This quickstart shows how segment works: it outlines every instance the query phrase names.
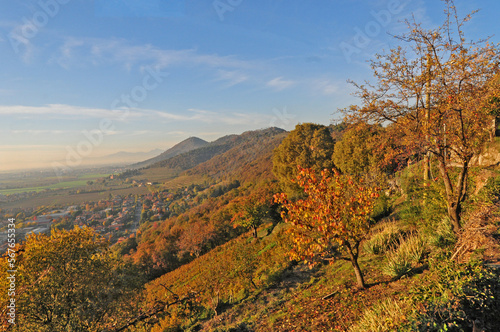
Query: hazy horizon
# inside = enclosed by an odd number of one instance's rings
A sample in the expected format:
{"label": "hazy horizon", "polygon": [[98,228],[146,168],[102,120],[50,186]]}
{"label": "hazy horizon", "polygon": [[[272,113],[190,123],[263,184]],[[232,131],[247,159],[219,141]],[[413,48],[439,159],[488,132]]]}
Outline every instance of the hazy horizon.
{"label": "hazy horizon", "polygon": [[[96,1],[95,6],[87,1],[30,1],[3,2],[0,20],[0,43],[3,78],[0,82],[0,171],[51,166],[52,162],[65,162],[69,154],[77,152],[80,162],[66,163],[69,168],[84,165],[99,157],[121,151],[147,151],[157,148],[165,149],[193,135],[209,141],[225,135],[275,126],[290,130],[298,123],[313,122],[327,125],[341,116],[338,110],[358,102],[347,79],[360,82],[371,76],[367,61],[374,58],[374,54],[402,44],[390,35],[401,33],[405,27],[400,21],[413,16],[429,28],[441,22],[444,3],[432,0],[326,1],[316,6],[300,1],[247,1],[198,3],[180,0],[167,4],[156,1],[143,2],[132,0],[123,3]],[[482,9],[465,29],[472,38],[490,35],[499,24],[496,17],[500,4],[484,0],[456,2],[461,17],[475,9]],[[493,35],[492,43],[500,39]]]}

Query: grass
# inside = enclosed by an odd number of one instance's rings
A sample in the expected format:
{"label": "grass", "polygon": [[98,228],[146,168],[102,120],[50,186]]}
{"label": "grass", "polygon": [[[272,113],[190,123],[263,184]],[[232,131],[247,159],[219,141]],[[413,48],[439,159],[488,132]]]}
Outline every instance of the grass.
{"label": "grass", "polygon": [[358,323],[353,326],[348,330],[351,332],[364,332],[368,331],[373,332],[392,331],[396,331],[401,324],[406,322],[407,315],[412,306],[411,302],[407,299],[400,300],[400,301],[389,298],[364,311],[362,316]]}
{"label": "grass", "polygon": [[367,252],[375,255],[379,255],[384,253],[392,248],[397,245],[401,235],[403,231],[396,223],[392,222],[385,222],[385,223],[377,225],[378,226],[374,233],[369,240],[365,242],[364,248]]}
{"label": "grass", "polygon": [[405,239],[401,234],[399,241],[400,243],[398,247],[386,253],[386,257],[387,261],[383,268],[383,273],[394,278],[399,278],[411,272],[413,268],[419,264],[423,258],[426,250],[426,242],[422,237],[417,234],[414,234]]}

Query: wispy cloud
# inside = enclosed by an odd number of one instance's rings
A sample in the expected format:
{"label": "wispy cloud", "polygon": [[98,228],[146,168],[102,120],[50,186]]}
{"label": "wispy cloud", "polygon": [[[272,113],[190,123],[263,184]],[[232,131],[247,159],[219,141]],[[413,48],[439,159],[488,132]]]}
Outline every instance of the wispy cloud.
{"label": "wispy cloud", "polygon": [[267,86],[279,91],[292,87],[297,82],[290,80],[286,80],[282,78],[284,77],[277,77],[267,82]]}
{"label": "wispy cloud", "polygon": [[34,135],[49,134],[54,135],[65,134],[70,133],[70,131],[64,130],[11,130],[11,133],[14,134],[27,134]]}
{"label": "wispy cloud", "polygon": [[66,39],[52,60],[65,68],[84,65],[94,65],[92,66],[115,64],[121,65],[130,70],[135,66],[141,69],[147,66],[151,66],[160,69],[176,65],[197,65],[224,69],[249,68],[253,65],[246,61],[240,60],[233,56],[222,56],[215,54],[201,54],[195,49],[186,49],[176,50],[159,48],[150,44],[134,45],[125,40],[121,39],[81,38],[77,38],[71,37]]}
{"label": "wispy cloud", "polygon": [[134,110],[126,110],[126,114],[124,110],[114,110],[99,108],[92,108],[60,104],[49,104],[42,106],[34,106],[14,105],[10,106],[0,105],[0,115],[32,116],[36,117],[49,115],[54,116],[88,118],[100,118],[119,119],[123,119],[125,113],[127,117],[134,117],[143,116],[142,112]]}
{"label": "wispy cloud", "polygon": [[217,76],[216,81],[222,81],[226,82],[226,87],[230,87],[239,84],[248,80],[249,79],[248,75],[243,73],[239,71],[234,71],[220,70],[217,72]]}
{"label": "wispy cloud", "polygon": [[251,124],[260,125],[264,125],[269,122],[270,116],[254,113],[246,113],[233,111],[219,112],[197,109],[189,109],[188,111],[192,112],[195,114],[187,118],[188,120],[193,121],[193,120],[198,121],[205,123],[220,123],[230,125],[247,125]]}
{"label": "wispy cloud", "polygon": [[[153,121],[157,122],[163,120],[167,123],[178,122],[188,122],[210,124],[243,125],[257,125],[266,126],[270,120],[270,115],[266,115],[255,113],[248,113],[240,111],[215,111],[192,108],[185,110],[181,113],[175,113],[164,110],[146,109],[135,108],[127,111],[129,113],[120,112],[120,110],[113,110],[97,108],[89,108],[69,105],[51,104],[38,107],[17,105],[13,106],[0,106],[0,115],[7,115],[16,116],[24,118],[40,118],[50,116],[56,118],[73,118],[77,119],[86,118],[106,118],[110,120],[123,120],[125,114],[136,119],[141,119],[147,121]],[[42,129],[20,129],[11,131],[15,134],[29,134],[33,135],[50,134],[67,134],[68,130]],[[147,135],[152,133],[151,131],[141,130],[137,130],[127,135]],[[126,133],[122,131],[114,131],[110,130],[105,133],[108,135],[119,135]]]}
{"label": "wispy cloud", "polygon": [[339,83],[333,82],[331,80],[327,79],[317,79],[319,80],[314,80],[311,85],[313,91],[318,92],[325,95],[332,95],[340,92],[341,88],[343,85]]}

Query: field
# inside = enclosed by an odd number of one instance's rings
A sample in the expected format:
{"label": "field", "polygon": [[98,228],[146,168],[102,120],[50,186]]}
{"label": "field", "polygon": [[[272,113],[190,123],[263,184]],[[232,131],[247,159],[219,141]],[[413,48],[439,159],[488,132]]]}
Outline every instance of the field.
{"label": "field", "polygon": [[62,178],[62,182],[58,177],[52,176],[43,177],[29,176],[23,178],[3,179],[0,186],[0,194],[5,195],[22,193],[33,192],[39,192],[44,190],[57,189],[69,189],[81,187],[86,185],[88,180],[90,181],[109,176],[110,173],[91,173],[87,174],[81,174],[74,176],[67,176]]}
{"label": "field", "polygon": [[6,195],[11,194],[21,193],[28,192],[34,192],[32,191],[39,192],[44,190],[57,189],[68,189],[80,187],[86,185],[87,180],[77,180],[73,181],[67,181],[53,184],[44,186],[33,187],[21,188],[8,189],[0,190],[0,194]]}
{"label": "field", "polygon": [[[90,201],[97,201],[103,199],[108,199],[109,195],[141,195],[148,194],[151,190],[176,189],[194,183],[203,183],[204,177],[197,175],[178,175],[182,172],[176,169],[160,168],[144,169],[137,175],[124,179],[109,179],[111,172],[99,172],[95,170],[81,170],[69,176],[64,176],[61,182],[49,172],[42,174],[37,173],[4,175],[0,178],[0,195],[7,195],[20,194],[19,199],[11,199],[0,203],[0,208],[24,208],[44,206],[81,204]],[[151,182],[155,185],[136,186],[132,184],[132,180],[141,183]],[[102,183],[101,179],[105,179],[105,183]],[[86,182],[93,181],[91,185]]]}

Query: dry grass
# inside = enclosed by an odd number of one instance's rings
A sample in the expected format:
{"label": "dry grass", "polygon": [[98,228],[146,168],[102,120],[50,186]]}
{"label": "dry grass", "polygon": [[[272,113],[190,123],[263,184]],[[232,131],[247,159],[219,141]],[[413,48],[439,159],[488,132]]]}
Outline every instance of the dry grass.
{"label": "dry grass", "polygon": [[399,278],[408,273],[421,262],[427,249],[427,241],[422,237],[417,234],[413,234],[405,238],[400,234],[399,244],[400,243],[398,247],[386,253],[386,263],[383,268],[383,273],[394,278]]}
{"label": "dry grass", "polygon": [[399,301],[391,299],[387,299],[364,311],[363,315],[357,323],[348,330],[351,332],[364,332],[368,331],[373,332],[392,331],[396,331],[400,325],[406,322],[408,313],[411,309],[411,303],[409,300],[405,299]]}
{"label": "dry grass", "polygon": [[469,260],[472,254],[476,253],[480,250],[484,251],[482,259],[495,262],[500,260],[500,242],[497,238],[500,224],[500,216],[498,213],[499,208],[498,203],[495,205],[484,206],[474,211],[467,219],[468,219],[457,241],[452,258],[459,262],[465,262]]}
{"label": "dry grass", "polygon": [[377,255],[383,254],[392,248],[396,246],[401,235],[404,231],[394,222],[387,221],[376,225],[372,231],[371,237],[365,242],[364,247],[365,251],[372,254]]}

